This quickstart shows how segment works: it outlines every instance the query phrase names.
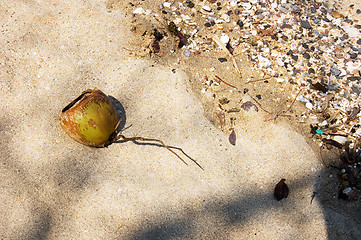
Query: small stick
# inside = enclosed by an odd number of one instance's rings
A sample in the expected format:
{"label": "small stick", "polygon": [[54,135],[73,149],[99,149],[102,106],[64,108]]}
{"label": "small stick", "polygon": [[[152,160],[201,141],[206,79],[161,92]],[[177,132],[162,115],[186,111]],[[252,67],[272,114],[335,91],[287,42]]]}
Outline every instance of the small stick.
{"label": "small stick", "polygon": [[[158,139],[147,138],[141,137],[132,137],[128,138],[121,134],[119,134],[118,130],[117,130],[122,120],[120,119],[114,129],[115,129],[114,132],[115,133],[117,134],[114,140],[112,141],[114,142],[120,139],[121,137],[125,142],[130,141],[137,141],[135,140],[144,141],[149,141],[158,142],[167,149],[175,155],[184,163],[187,165],[188,165],[183,159],[168,146],[164,144],[164,142]],[[181,148],[173,147],[174,148],[179,150],[190,159],[199,167],[203,170],[204,170],[201,165],[198,164],[197,161],[188,156]]]}
{"label": "small stick", "polygon": [[237,87],[230,84],[226,82],[216,75],[215,76],[216,78],[225,84],[231,87],[236,89],[237,90],[239,89]]}
{"label": "small stick", "polygon": [[292,107],[294,104],[297,98],[303,89],[301,88],[294,99],[290,106],[284,113],[288,112]]}
{"label": "small stick", "polygon": [[304,89],[300,89],[296,96],[292,102],[290,106],[286,111],[282,110],[281,110],[278,112],[272,112],[272,113],[263,108],[259,102],[249,94],[247,93],[258,105],[261,109],[267,113],[269,114],[265,117],[265,121],[276,119],[277,117],[282,116],[282,114],[286,113],[291,109],[295,102],[298,96],[301,92]]}
{"label": "small stick", "polygon": [[272,76],[268,76],[270,77],[267,77],[259,79],[247,81],[245,84],[254,83],[255,82],[267,80],[271,78],[272,78]]}
{"label": "small stick", "polygon": [[236,70],[236,71],[241,78],[242,78],[242,75],[239,69],[236,61],[234,57],[229,51],[226,47],[226,45],[217,37],[219,36],[214,35],[212,38],[219,46],[222,50],[226,52],[232,60],[234,66]]}
{"label": "small stick", "polygon": [[147,138],[141,137],[128,137],[130,138],[123,136],[125,135],[119,134],[118,135],[116,138],[116,141],[120,139],[121,137],[125,142],[130,141],[138,141],[136,140],[143,141],[149,141],[158,142],[171,152],[176,156],[184,163],[187,165],[188,165],[181,157],[166,145],[165,146],[164,142],[158,139]]}
{"label": "small stick", "polygon": [[263,108],[259,102],[253,97],[249,94],[247,92],[248,96],[250,96],[252,98],[263,111],[269,114],[270,114],[272,113]]}

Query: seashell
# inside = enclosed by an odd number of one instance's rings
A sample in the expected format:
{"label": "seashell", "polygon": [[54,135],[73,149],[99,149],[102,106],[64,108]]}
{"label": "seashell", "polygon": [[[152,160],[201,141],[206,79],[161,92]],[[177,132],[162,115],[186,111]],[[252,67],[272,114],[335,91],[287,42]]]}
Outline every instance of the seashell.
{"label": "seashell", "polygon": [[112,143],[117,133],[116,129],[119,121],[115,108],[108,96],[95,87],[93,90],[89,89],[85,91],[78,97],[64,108],[59,118],[60,124],[65,133],[78,142],[85,145],[93,147],[103,147]]}

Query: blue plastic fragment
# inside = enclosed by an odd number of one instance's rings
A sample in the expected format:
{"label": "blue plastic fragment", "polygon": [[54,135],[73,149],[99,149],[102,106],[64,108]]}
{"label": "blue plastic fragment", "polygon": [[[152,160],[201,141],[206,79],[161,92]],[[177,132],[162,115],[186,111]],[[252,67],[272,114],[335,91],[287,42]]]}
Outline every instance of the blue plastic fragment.
{"label": "blue plastic fragment", "polygon": [[317,129],[316,132],[317,134],[322,135],[323,133],[323,131],[319,129]]}

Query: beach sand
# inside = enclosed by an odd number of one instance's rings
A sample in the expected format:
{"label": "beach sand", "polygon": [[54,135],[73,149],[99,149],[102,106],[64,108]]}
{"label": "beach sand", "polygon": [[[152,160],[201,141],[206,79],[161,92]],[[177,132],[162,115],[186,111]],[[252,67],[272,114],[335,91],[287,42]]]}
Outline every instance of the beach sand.
{"label": "beach sand", "polygon": [[[2,24],[0,56],[1,117],[0,170],[1,181],[0,200],[0,239],[338,239],[357,239],[361,233],[356,213],[360,208],[358,203],[339,202],[334,194],[337,177],[328,171],[322,163],[317,145],[284,119],[264,121],[264,113],[246,110],[234,128],[237,138],[235,147],[229,143],[228,134],[215,124],[202,99],[194,89],[199,89],[199,84],[193,75],[191,63],[176,65],[135,56],[129,50],[138,44],[131,29],[133,19],[123,12],[130,6],[126,3],[109,12],[109,2],[95,1],[7,1],[0,3]],[[187,162],[188,167],[167,150],[157,144],[138,142],[115,143],[106,148],[90,148],[75,142],[62,131],[58,119],[61,110],[84,90],[95,87],[118,100],[124,109],[123,114],[126,118],[124,135],[157,138],[169,145],[180,148],[201,166],[203,170],[179,151],[175,149]],[[289,197],[277,202],[273,195],[274,187],[284,177],[290,190]],[[324,185],[328,186],[329,193],[315,196],[311,204],[312,194]]]}

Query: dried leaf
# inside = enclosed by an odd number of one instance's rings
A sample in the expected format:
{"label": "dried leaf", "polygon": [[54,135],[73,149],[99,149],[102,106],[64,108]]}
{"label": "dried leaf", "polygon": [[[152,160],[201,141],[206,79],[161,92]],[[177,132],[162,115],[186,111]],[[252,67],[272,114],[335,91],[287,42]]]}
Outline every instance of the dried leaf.
{"label": "dried leaf", "polygon": [[276,113],[270,113],[265,116],[265,120],[263,121],[268,121],[276,119],[278,116],[278,114]]}
{"label": "dried leaf", "polygon": [[225,126],[225,113],[223,111],[219,110],[218,109],[215,113],[216,117],[217,116],[220,126],[223,127]]}
{"label": "dried leaf", "polygon": [[285,184],[285,179],[281,179],[279,183],[277,184],[275,188],[274,193],[275,198],[279,201],[283,199],[283,198],[287,198],[289,193],[289,189],[286,183]]}
{"label": "dried leaf", "polygon": [[234,130],[233,129],[229,137],[229,142],[233,145],[237,144],[236,143],[236,135]]}

